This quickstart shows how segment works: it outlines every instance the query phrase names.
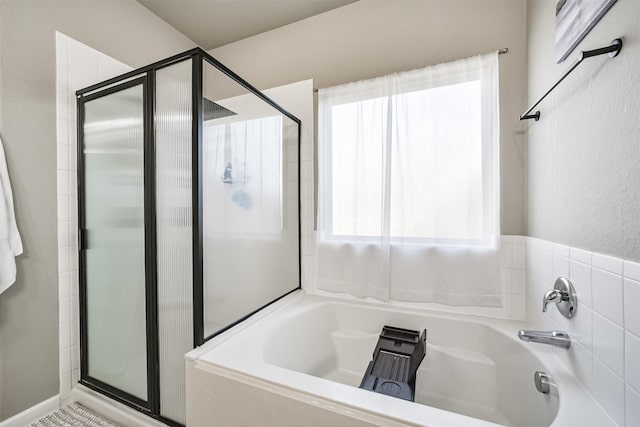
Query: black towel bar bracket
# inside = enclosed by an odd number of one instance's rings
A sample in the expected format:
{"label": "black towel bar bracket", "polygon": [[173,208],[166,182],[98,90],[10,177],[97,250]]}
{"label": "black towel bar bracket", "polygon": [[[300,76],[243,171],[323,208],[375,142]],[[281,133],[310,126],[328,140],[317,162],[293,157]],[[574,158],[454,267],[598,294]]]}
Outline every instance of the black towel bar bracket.
{"label": "black towel bar bracket", "polygon": [[524,113],[520,116],[520,120],[534,119],[538,121],[540,117],[540,111],[532,112],[562,81],[576,68],[581,64],[584,59],[605,54],[608,54],[610,58],[616,57],[619,53],[623,45],[621,37],[612,41],[609,46],[587,51],[582,51],[578,57],[560,79],[535,103]]}

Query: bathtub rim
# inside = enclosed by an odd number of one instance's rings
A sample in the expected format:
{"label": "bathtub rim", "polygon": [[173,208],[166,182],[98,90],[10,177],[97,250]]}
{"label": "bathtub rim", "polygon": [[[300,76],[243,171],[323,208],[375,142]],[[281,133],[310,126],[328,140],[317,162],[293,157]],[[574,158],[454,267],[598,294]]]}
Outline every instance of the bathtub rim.
{"label": "bathtub rim", "polygon": [[[469,422],[464,425],[475,426],[501,426],[494,423],[425,405],[417,405],[419,410],[411,410],[412,402],[394,401],[400,407],[400,411],[382,412],[377,408],[384,407],[389,397],[370,393],[361,400],[357,394],[368,392],[349,386],[268,363],[261,357],[255,357],[254,363],[265,365],[267,370],[254,366],[247,367],[238,363],[221,360],[216,353],[220,346],[242,333],[265,318],[278,313],[281,308],[300,302],[300,306],[293,309],[307,309],[311,306],[335,303],[359,305],[368,308],[396,311],[401,310],[409,314],[477,322],[516,342],[537,359],[558,387],[551,390],[559,400],[557,414],[551,426],[581,425],[616,426],[612,419],[593,398],[571,372],[553,352],[551,347],[521,342],[516,335],[518,329],[526,328],[526,322],[468,314],[462,314],[439,309],[407,307],[400,304],[390,304],[382,302],[357,300],[335,296],[311,294],[302,289],[289,295],[248,319],[185,355],[186,361],[196,367],[211,367],[218,373],[226,371],[228,378],[242,379],[246,384],[256,387],[267,387],[284,396],[301,401],[301,395],[310,396],[302,401],[314,404],[320,399],[328,402],[325,409],[349,412],[358,411],[378,419],[383,419],[406,425],[424,425],[424,411],[430,415],[429,426],[434,427],[457,426],[464,418]],[[339,386],[335,394],[326,392],[330,387],[324,387],[321,394],[314,386],[318,380],[329,382]],[[277,373],[283,371],[292,374],[296,385],[285,384]],[[341,392],[344,387],[351,389],[347,400],[332,399],[331,395],[345,397]],[[562,390],[561,397],[557,397],[558,389]]]}

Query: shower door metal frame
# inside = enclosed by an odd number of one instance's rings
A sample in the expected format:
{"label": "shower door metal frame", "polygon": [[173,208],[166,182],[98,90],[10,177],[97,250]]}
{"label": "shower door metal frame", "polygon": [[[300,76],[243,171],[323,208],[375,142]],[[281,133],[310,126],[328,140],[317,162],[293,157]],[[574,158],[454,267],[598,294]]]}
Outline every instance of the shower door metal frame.
{"label": "shower door metal frame", "polygon": [[[194,347],[198,347],[207,341],[244,321],[268,306],[296,291],[301,289],[302,271],[301,262],[302,258],[301,251],[301,187],[300,148],[302,123],[297,117],[290,113],[223,64],[207,53],[198,48],[196,49],[201,54],[198,60],[200,64],[198,72],[194,66],[194,82],[198,82],[194,88],[194,118],[198,118],[198,128],[194,132],[194,142],[197,137],[197,147],[194,146],[193,154],[198,152],[198,159],[194,158],[193,165],[197,164],[197,175],[194,167],[194,183],[197,182],[197,192],[194,184],[194,206],[199,206],[196,213],[194,209],[194,244],[198,241],[198,248],[194,248],[194,265],[199,275],[199,281],[195,281],[197,275],[194,271]],[[203,167],[202,163],[203,133],[202,105],[203,89],[202,79],[204,62],[209,64],[246,89],[261,100],[296,123],[298,128],[297,177],[298,189],[297,193],[298,207],[298,286],[211,334],[207,336],[204,335],[204,309],[203,304],[204,298],[203,277],[203,233],[195,234],[195,223],[202,231],[202,175]],[[200,295],[200,301],[196,302],[196,295]]]}
{"label": "shower door metal frame", "polygon": [[[78,109],[77,114],[77,133],[78,149],[77,156],[78,216],[79,286],[81,374],[80,383],[168,425],[184,427],[179,423],[160,415],[159,329],[158,322],[157,265],[155,162],[155,79],[157,70],[187,60],[192,60],[192,171],[193,181],[192,196],[193,312],[193,348],[198,347],[208,340],[245,320],[264,308],[301,288],[301,230],[300,211],[301,207],[300,156],[301,121],[199,47],[195,48],[76,91]],[[202,192],[203,168],[203,69],[205,62],[211,65],[269,105],[296,123],[298,127],[298,169],[297,173],[298,231],[298,286],[214,333],[204,337],[203,230],[203,196]],[[83,145],[84,103],[136,85],[143,83],[144,127],[144,154],[145,288],[147,323],[147,402],[96,379],[88,376],[87,328],[85,243],[84,174]]]}
{"label": "shower door metal frame", "polygon": [[[155,172],[155,159],[153,141],[153,93],[152,76],[148,73],[83,96],[78,96],[77,105],[78,132],[77,136],[78,146],[77,170],[78,176],[78,228],[80,336],[80,382],[90,388],[101,392],[119,401],[151,415],[159,406],[159,394],[155,392],[158,388],[159,380],[157,369],[158,343],[157,318],[157,305],[154,298],[156,287],[155,212],[155,182],[148,177]],[[86,254],[88,239],[86,228],[85,189],[84,177],[85,167],[83,148],[84,144],[84,132],[80,124],[84,124],[85,103],[140,85],[143,89],[143,160],[144,191],[145,301],[145,312],[147,384],[147,401],[143,400],[89,375],[88,352],[88,343],[86,278]]]}

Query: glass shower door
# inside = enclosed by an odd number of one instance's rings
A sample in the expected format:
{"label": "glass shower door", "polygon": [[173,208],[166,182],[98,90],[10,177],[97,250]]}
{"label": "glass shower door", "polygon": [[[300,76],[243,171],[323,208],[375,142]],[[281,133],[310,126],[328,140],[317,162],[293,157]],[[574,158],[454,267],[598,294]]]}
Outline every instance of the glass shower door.
{"label": "glass shower door", "polygon": [[83,177],[80,190],[81,262],[81,290],[84,298],[83,357],[83,378],[107,390],[125,395],[128,400],[149,408],[147,337],[147,320],[145,262],[145,202],[144,158],[145,126],[144,78],[140,78],[86,97],[81,113],[84,117],[81,158],[79,164]]}

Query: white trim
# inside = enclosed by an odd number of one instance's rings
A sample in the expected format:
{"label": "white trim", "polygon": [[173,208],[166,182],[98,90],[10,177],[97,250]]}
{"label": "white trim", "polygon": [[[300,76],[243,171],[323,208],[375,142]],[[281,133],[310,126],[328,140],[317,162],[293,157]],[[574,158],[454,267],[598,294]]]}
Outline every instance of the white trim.
{"label": "white trim", "polygon": [[71,391],[71,400],[80,404],[92,411],[111,420],[116,423],[130,427],[166,427],[166,424],[157,421],[125,405],[104,396],[78,383]]}
{"label": "white trim", "polygon": [[59,409],[60,407],[60,396],[56,395],[25,410],[1,422],[0,423],[0,427],[24,427]]}

